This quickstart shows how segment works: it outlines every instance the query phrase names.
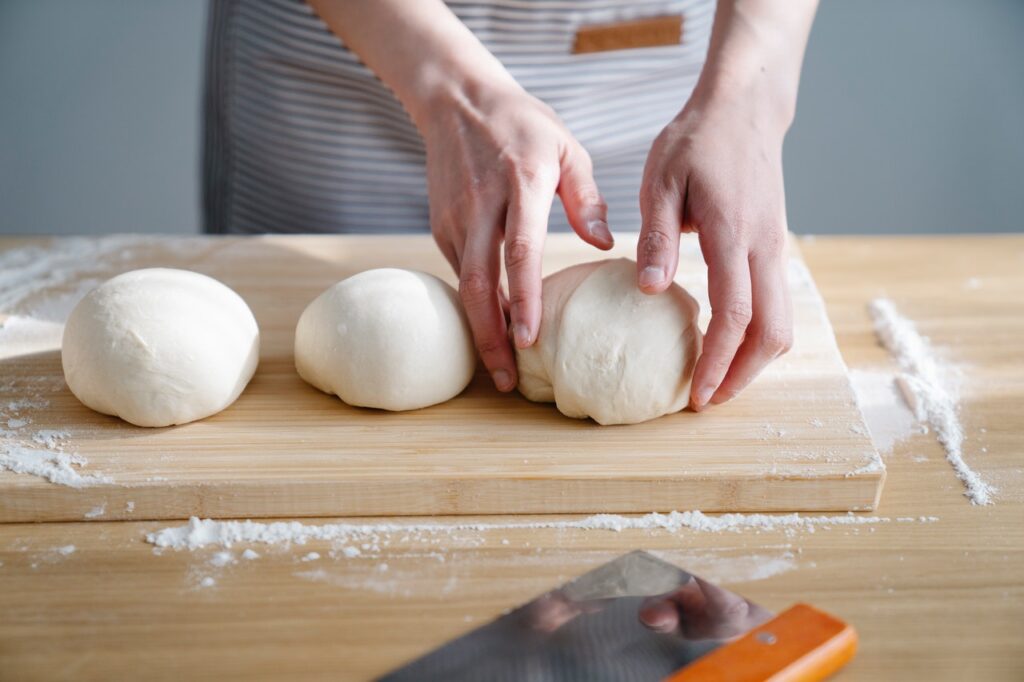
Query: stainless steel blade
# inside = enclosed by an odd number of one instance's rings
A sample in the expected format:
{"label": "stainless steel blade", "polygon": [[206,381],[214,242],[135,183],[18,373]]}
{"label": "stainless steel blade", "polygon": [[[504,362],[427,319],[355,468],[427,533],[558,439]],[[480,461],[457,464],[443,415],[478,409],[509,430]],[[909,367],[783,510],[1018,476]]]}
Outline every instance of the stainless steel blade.
{"label": "stainless steel blade", "polygon": [[771,619],[774,614],[742,597],[707,582],[648,553],[636,550],[601,566],[381,678],[388,682],[443,680],[526,680],[532,682],[583,680],[591,682],[605,680],[655,681],[662,679],[720,645]]}

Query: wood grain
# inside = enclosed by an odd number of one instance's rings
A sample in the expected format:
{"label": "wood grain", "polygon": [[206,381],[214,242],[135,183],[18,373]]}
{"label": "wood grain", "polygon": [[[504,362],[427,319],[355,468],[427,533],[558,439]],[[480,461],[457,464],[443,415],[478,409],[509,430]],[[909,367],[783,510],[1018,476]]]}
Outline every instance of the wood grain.
{"label": "wood grain", "polygon": [[[114,261],[116,272],[153,264],[182,266],[212,275],[236,289],[251,306],[262,330],[261,364],[253,381],[234,406],[206,420],[167,429],[144,429],[89,411],[63,385],[57,348],[27,355],[0,348],[2,373],[15,379],[3,397],[16,401],[33,385],[50,385],[49,406],[32,414],[33,428],[70,428],[72,447],[89,460],[88,470],[110,475],[115,483],[75,490],[27,476],[0,472],[0,522],[74,520],[101,506],[106,519],[347,515],[635,512],[693,507],[711,511],[864,510],[876,505],[885,472],[870,467],[875,454],[863,424],[819,296],[794,251],[792,285],[797,329],[795,347],[731,404],[699,415],[686,411],[638,425],[609,427],[563,417],[552,405],[532,404],[517,394],[498,394],[481,371],[466,392],[442,405],[400,414],[354,408],[303,383],[294,370],[292,352],[294,326],[305,305],[327,286],[360,270],[387,265],[415,268],[452,278],[428,237],[327,237],[205,238],[171,249],[150,246]],[[544,262],[548,273],[598,254],[571,234],[550,237]],[[680,280],[702,304],[702,325],[707,319],[706,273],[693,238],[683,245]],[[614,256],[631,254],[635,237],[626,236]]]}
{"label": "wood grain", "polygon": [[[0,680],[220,680],[366,680],[411,660],[546,590],[627,551],[642,547],[777,611],[804,601],[837,615],[858,629],[861,650],[835,682],[1024,680],[1024,392],[1024,236],[964,238],[822,238],[801,244],[824,296],[845,359],[853,369],[891,369],[891,360],[873,337],[865,306],[874,295],[887,294],[963,372],[962,420],[968,437],[965,457],[976,470],[999,487],[995,506],[970,506],[932,434],[915,435],[888,454],[886,493],[876,513],[889,518],[937,515],[936,523],[885,523],[874,526],[819,528],[816,533],[770,531],[711,534],[691,532],[508,530],[419,538],[393,534],[390,544],[353,559],[331,559],[327,542],[288,547],[253,546],[261,558],[216,569],[208,563],[215,550],[154,554],[143,533],[169,524],[159,522],[15,524],[0,525]],[[53,550],[71,542],[78,550],[64,558]],[[217,578],[212,588],[197,587],[204,574]],[[315,563],[300,560],[313,549],[324,556]],[[494,523],[522,518],[492,517]]]}

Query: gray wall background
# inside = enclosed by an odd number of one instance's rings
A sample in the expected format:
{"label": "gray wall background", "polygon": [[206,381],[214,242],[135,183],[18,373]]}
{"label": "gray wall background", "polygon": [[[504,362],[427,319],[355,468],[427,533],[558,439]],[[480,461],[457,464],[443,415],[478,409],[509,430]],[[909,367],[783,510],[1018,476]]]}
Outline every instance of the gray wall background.
{"label": "gray wall background", "polygon": [[[851,233],[1019,231],[1024,227],[1024,6],[1020,0],[856,0],[823,0],[808,49],[797,118],[786,145],[786,178],[791,228],[800,233]],[[206,0],[0,0],[0,233],[197,232],[199,220],[200,99]]]}

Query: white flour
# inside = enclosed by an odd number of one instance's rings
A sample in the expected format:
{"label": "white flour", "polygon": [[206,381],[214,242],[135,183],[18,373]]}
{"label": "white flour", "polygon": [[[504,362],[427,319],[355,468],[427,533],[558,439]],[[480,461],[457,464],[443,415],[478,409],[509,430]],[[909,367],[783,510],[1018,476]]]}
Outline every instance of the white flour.
{"label": "white flour", "polygon": [[[51,292],[91,279],[94,286],[103,277],[122,271],[141,260],[154,260],[143,258],[145,250],[157,249],[160,262],[167,258],[194,255],[200,250],[213,248],[216,242],[194,238],[171,238],[137,235],[111,235],[102,237],[78,237],[53,239],[44,246],[28,246],[0,252],[0,314],[12,314],[21,312],[25,305],[43,291],[52,299]],[[50,304],[37,302],[33,309],[38,312]],[[35,316],[63,323],[51,315],[37,315]]]}
{"label": "white flour", "polygon": [[97,275],[113,270],[124,270],[141,246],[154,243],[152,238],[124,235],[116,235],[102,238],[69,238],[53,240],[43,247],[29,246],[0,253],[0,314],[9,316],[0,326],[0,358],[58,350],[65,320],[78,301],[102,280]]}
{"label": "white flour", "polygon": [[223,567],[236,562],[233,554],[228,551],[221,551],[214,554],[209,561],[210,564],[216,567]]}
{"label": "white flour", "polygon": [[851,370],[849,375],[859,409],[863,415],[873,443],[880,453],[889,453],[895,444],[923,430],[914,414],[907,406],[896,384],[896,376],[890,372],[869,370]]}
{"label": "white flour", "polygon": [[72,433],[67,429],[40,428],[33,426],[33,421],[38,418],[38,413],[51,405],[48,396],[62,391],[64,386],[63,378],[48,376],[23,376],[0,383],[0,470],[40,477],[52,483],[78,488],[113,483],[112,479],[100,473],[83,473],[79,470],[88,463],[85,457],[76,453],[70,443]]}
{"label": "white flour", "polygon": [[[753,514],[726,514],[710,516],[698,511],[674,512],[666,514],[654,513],[638,517],[601,514],[577,520],[460,523],[344,523],[308,525],[295,521],[265,523],[249,521],[219,521],[192,517],[187,525],[166,528],[146,534],[146,541],[160,548],[187,549],[192,550],[208,546],[230,547],[238,543],[284,544],[304,544],[310,540],[350,542],[371,539],[362,545],[362,549],[379,551],[381,535],[398,534],[434,534],[461,531],[481,531],[523,529],[600,530],[616,532],[627,530],[664,530],[677,533],[684,528],[700,532],[737,532],[745,530],[789,532],[799,530],[813,532],[819,527],[872,525],[892,522],[889,517],[845,515],[818,516]],[[937,517],[900,517],[895,522],[935,522]]]}
{"label": "white flour", "polygon": [[27,447],[12,443],[0,441],[0,470],[7,470],[14,473],[38,476],[53,483],[77,488],[105,484],[112,484],[113,480],[109,477],[101,474],[82,474],[74,467],[81,467],[88,461],[82,456],[50,450]]}
{"label": "white flour", "polygon": [[106,503],[103,503],[92,508],[84,514],[84,518],[88,519],[92,519],[101,517],[105,515],[106,511]]}
{"label": "white flour", "polygon": [[912,322],[900,314],[889,299],[876,299],[870,303],[869,310],[872,316],[876,335],[893,356],[904,373],[903,380],[915,403],[914,408],[919,419],[928,422],[942,445],[957,477],[964,483],[966,496],[975,504],[991,504],[994,491],[963,459],[964,432],[958,416],[958,399],[948,369],[936,355],[927,339],[919,333]]}
{"label": "white flour", "polygon": [[[99,238],[64,238],[52,240],[44,246],[29,246],[0,252],[0,316],[7,316],[0,324],[0,359],[59,350],[64,323],[73,308],[84,295],[105,278],[133,267],[180,264],[218,246],[213,240],[150,237],[133,235],[112,235]],[[85,458],[72,452],[64,452],[71,434],[68,430],[40,429],[33,432],[26,428],[33,420],[21,411],[49,407],[44,394],[64,391],[62,376],[22,376],[0,385],[0,394],[18,393],[19,400],[0,400],[0,470],[41,477],[53,483],[77,487],[113,483],[112,479],[102,474],[82,474],[77,469],[88,463]]]}

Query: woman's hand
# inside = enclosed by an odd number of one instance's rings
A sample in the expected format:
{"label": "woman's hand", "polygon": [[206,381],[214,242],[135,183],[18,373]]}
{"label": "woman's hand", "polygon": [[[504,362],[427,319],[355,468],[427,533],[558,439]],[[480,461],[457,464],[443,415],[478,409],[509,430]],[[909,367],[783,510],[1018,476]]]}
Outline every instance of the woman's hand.
{"label": "woman's hand", "polygon": [[778,3],[771,0],[718,0],[707,61],[695,90],[681,113],[660,134],[649,153],[641,189],[642,228],[638,248],[638,286],[647,293],[657,293],[667,288],[677,270],[679,233],[697,231],[703,256],[708,266],[708,289],[712,316],[692,381],[691,406],[696,410],[731,399],[747,386],[770,361],[789,350],[792,343],[792,310],[787,283],[785,253],[787,229],[782,170],[782,143],[794,115],[801,63],[817,2],[812,0]]}
{"label": "woman's hand", "polygon": [[431,103],[430,114],[419,118],[426,145],[431,230],[438,245],[460,278],[459,289],[480,355],[499,391],[513,390],[518,377],[502,304],[500,258],[502,243],[508,280],[511,329],[516,347],[532,346],[537,337],[541,319],[541,258],[554,194],[560,195],[570,224],[579,237],[600,249],[609,249],[614,243],[606,221],[606,209],[593,178],[590,158],[549,107],[511,83],[502,86],[452,89]]}
{"label": "woman's hand", "polygon": [[749,384],[770,361],[788,350],[792,342],[792,310],[786,279],[784,255],[787,229],[783,190],[781,134],[765,129],[758,112],[739,100],[707,107],[689,106],[656,138],[647,160],[641,192],[642,229],[638,246],[638,286],[648,294],[664,291],[676,273],[680,231],[696,231],[708,270],[708,287],[712,316],[692,383],[691,405],[696,409],[729,400]]}
{"label": "woman's hand", "polygon": [[516,346],[530,346],[537,338],[541,314],[541,252],[553,197],[558,192],[572,227],[587,242],[604,250],[613,246],[604,204],[593,180],[590,158],[549,107],[525,92],[502,65],[441,0],[309,0],[320,16],[397,95],[426,142],[431,229],[443,252],[459,275],[461,293],[480,354],[499,390],[510,391],[517,383],[516,369],[501,302],[500,255],[503,242],[508,277],[511,321]]}

